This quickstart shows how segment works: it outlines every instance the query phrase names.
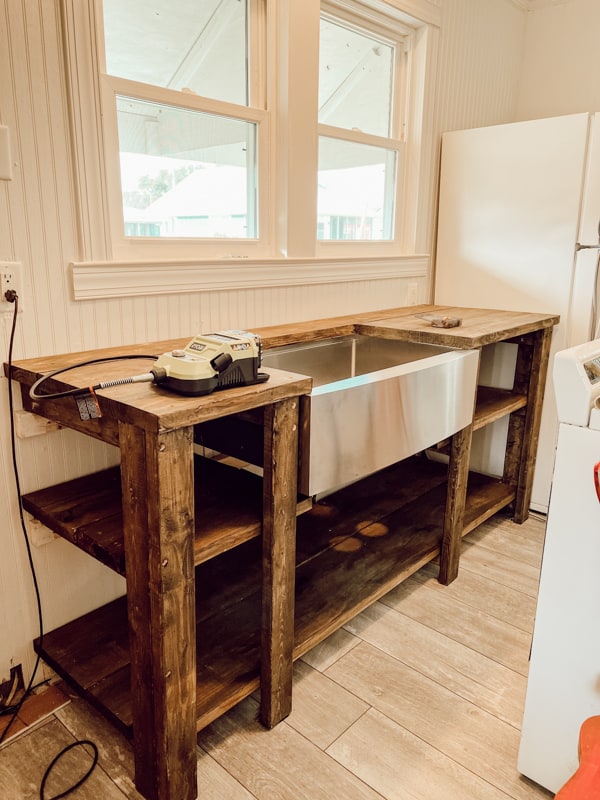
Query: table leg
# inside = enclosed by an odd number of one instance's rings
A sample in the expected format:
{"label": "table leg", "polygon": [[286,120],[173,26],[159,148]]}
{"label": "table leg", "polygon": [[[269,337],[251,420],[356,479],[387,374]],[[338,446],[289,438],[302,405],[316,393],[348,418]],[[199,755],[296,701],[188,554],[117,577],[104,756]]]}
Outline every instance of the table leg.
{"label": "table leg", "polygon": [[196,664],[193,540],[194,527],[193,448],[192,428],[188,428],[155,435],[121,422],[119,426],[124,534],[131,661],[131,678],[136,788],[148,800],[194,800],[197,796],[196,763]]}
{"label": "table leg", "polygon": [[448,471],[447,499],[446,504],[440,559],[439,582],[447,586],[457,577],[458,571],[463,528],[472,434],[472,424],[453,434]]}
{"label": "table leg", "polygon": [[264,415],[263,542],[263,577],[261,655],[261,721],[270,729],[291,712],[294,626],[295,550],[297,489],[298,437],[298,398],[289,398],[266,407]]}
{"label": "table leg", "polygon": [[528,519],[539,435],[542,409],[552,335],[552,328],[545,328],[524,337],[519,346],[515,378],[515,390],[526,393],[528,397],[527,405],[523,414],[512,414],[509,425],[507,453],[505,461],[504,479],[517,484],[513,518],[515,522],[521,523]]}

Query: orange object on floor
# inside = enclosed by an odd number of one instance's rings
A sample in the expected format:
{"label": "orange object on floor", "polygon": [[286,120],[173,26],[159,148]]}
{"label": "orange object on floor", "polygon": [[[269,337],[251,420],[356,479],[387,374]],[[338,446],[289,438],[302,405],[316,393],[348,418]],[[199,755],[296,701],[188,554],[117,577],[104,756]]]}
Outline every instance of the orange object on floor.
{"label": "orange object on floor", "polygon": [[555,800],[600,800],[600,716],[593,716],[584,721],[580,729],[579,744],[579,768],[555,796]]}

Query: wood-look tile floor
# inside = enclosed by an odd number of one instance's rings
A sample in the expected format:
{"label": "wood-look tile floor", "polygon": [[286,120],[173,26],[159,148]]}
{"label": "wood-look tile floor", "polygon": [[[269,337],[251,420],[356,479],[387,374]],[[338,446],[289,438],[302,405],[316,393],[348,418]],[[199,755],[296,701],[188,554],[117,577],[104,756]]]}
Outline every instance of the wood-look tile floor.
{"label": "wood-look tile floor", "polygon": [[[534,516],[520,526],[499,514],[464,539],[459,578],[447,588],[436,582],[436,564],[429,564],[296,663],[293,714],[270,732],[257,722],[257,697],[250,697],[198,735],[198,791],[200,800],[493,800],[542,800],[553,795],[520,775],[516,765],[545,523]],[[74,697],[70,703],[14,739],[0,751],[0,798],[11,800],[38,800],[41,777],[55,754],[75,739],[91,739],[98,745],[100,760],[90,779],[70,796],[82,800],[140,798],[134,787],[131,745],[84,702]],[[48,797],[61,793],[85,771],[90,759],[77,747],[57,767],[47,785]]]}

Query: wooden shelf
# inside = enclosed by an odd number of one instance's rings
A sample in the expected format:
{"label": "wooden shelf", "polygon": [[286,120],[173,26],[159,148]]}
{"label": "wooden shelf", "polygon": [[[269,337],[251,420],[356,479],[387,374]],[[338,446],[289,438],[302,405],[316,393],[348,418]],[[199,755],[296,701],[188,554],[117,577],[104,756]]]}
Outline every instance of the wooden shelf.
{"label": "wooden shelf", "polygon": [[[294,658],[299,657],[377,599],[439,554],[446,497],[446,465],[416,456],[384,470],[326,498],[297,519],[296,600]],[[261,607],[261,540],[253,538],[196,566],[197,724],[199,730],[259,687]],[[58,674],[129,736],[132,723],[126,599],[121,598],[51,632],[35,643],[36,650]],[[469,530],[511,500],[515,492],[497,480],[472,474],[465,522]],[[230,472],[228,476],[217,470],[223,483],[232,488],[230,500],[241,497],[233,489],[239,471],[219,465]],[[103,474],[87,478],[92,485],[105,487],[105,499],[114,476]],[[69,494],[64,487],[54,487],[62,501]]]}
{"label": "wooden shelf", "polygon": [[527,406],[527,395],[492,387],[480,386],[477,389],[476,406],[473,421],[473,431],[481,428],[511,413]]}
{"label": "wooden shelf", "polygon": [[[125,575],[120,474],[119,466],[22,496],[23,507],[50,529],[120,574]],[[195,510],[196,528],[194,547],[194,557],[196,565],[261,534],[262,513],[262,479],[251,473],[213,460],[197,457],[194,461]],[[311,507],[311,499],[300,499],[297,506],[297,514]]]}

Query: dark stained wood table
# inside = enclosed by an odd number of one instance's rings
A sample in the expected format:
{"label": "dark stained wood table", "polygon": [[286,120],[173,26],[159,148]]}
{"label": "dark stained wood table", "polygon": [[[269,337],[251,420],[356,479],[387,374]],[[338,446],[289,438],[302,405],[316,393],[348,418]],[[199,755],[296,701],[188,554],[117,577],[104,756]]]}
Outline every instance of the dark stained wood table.
{"label": "dark stained wood table", "polygon": [[[339,610],[317,628],[310,626],[311,604],[298,613],[294,643],[294,588],[296,515],[307,508],[297,496],[299,405],[313,384],[309,378],[272,369],[267,383],[215,392],[204,397],[183,398],[147,384],[124,385],[98,392],[101,419],[82,421],[72,398],[31,401],[28,389],[40,375],[94,358],[135,354],[155,355],[187,344],[188,338],[15,362],[11,377],[20,383],[24,408],[120,448],[120,470],[102,477],[103,481],[117,480],[120,539],[117,548],[76,538],[94,526],[86,525],[74,533],[62,511],[81,492],[81,483],[34,493],[41,520],[118,571],[125,571],[127,583],[126,623],[120,632],[116,623],[111,652],[129,651],[115,680],[113,719],[133,728],[136,788],[149,800],[194,800],[196,796],[196,731],[256,688],[258,678],[235,684],[226,697],[215,693],[208,709],[198,712],[204,691],[202,666],[197,662],[198,617],[205,595],[198,599],[193,570],[214,557],[262,532],[260,638],[261,720],[270,728],[286,716],[291,709],[292,661],[436,554],[440,554],[440,580],[447,584],[457,575],[461,537],[501,508],[512,503],[516,522],[527,519],[551,335],[558,316],[425,305],[257,329],[265,348],[355,332],[470,349],[504,341],[516,343],[518,350],[514,389],[507,391],[478,387],[472,423],[445,444],[449,457],[448,473],[436,481],[447,484],[441,511],[427,511],[441,520],[442,536],[434,533],[421,554],[395,566],[379,586],[371,575],[366,592],[354,601],[346,584]],[[246,521],[234,531],[197,534],[204,515],[210,519],[208,505],[199,504],[193,452],[195,425],[226,416],[253,413],[261,409],[264,472],[260,518],[252,533]],[[473,480],[474,490],[466,492],[472,431],[510,414],[504,473],[500,481]],[[116,361],[71,370],[49,384],[48,391],[84,386],[145,371],[144,361]],[[49,659],[49,664],[73,680],[93,703],[106,702],[76,674],[80,654],[68,651],[78,624],[88,627],[101,614],[112,624],[118,601],[65,628],[61,646],[72,671]],[[458,316],[464,321],[459,328],[435,328],[415,314]],[[126,711],[120,717],[119,698],[131,690]],[[207,580],[217,587],[219,576]]]}
{"label": "dark stained wood table", "polygon": [[[311,390],[311,379],[271,369],[267,383],[215,392],[203,397],[184,398],[148,384],[125,385],[98,392],[101,419],[82,421],[73,398],[31,401],[28,387],[41,374],[95,358],[140,353],[157,354],[188,343],[179,341],[34,359],[13,364],[12,378],[22,383],[24,408],[119,447],[131,682],[136,788],[147,800],[193,800],[197,797],[196,774],[196,707],[197,683],[196,655],[194,522],[203,508],[194,509],[193,425],[216,417],[256,408],[264,408],[264,461],[262,531],[263,573],[261,658],[261,720],[271,728],[291,711],[298,414],[298,396]],[[44,392],[82,386],[146,371],[152,362],[128,360],[78,368],[59,377]]]}

